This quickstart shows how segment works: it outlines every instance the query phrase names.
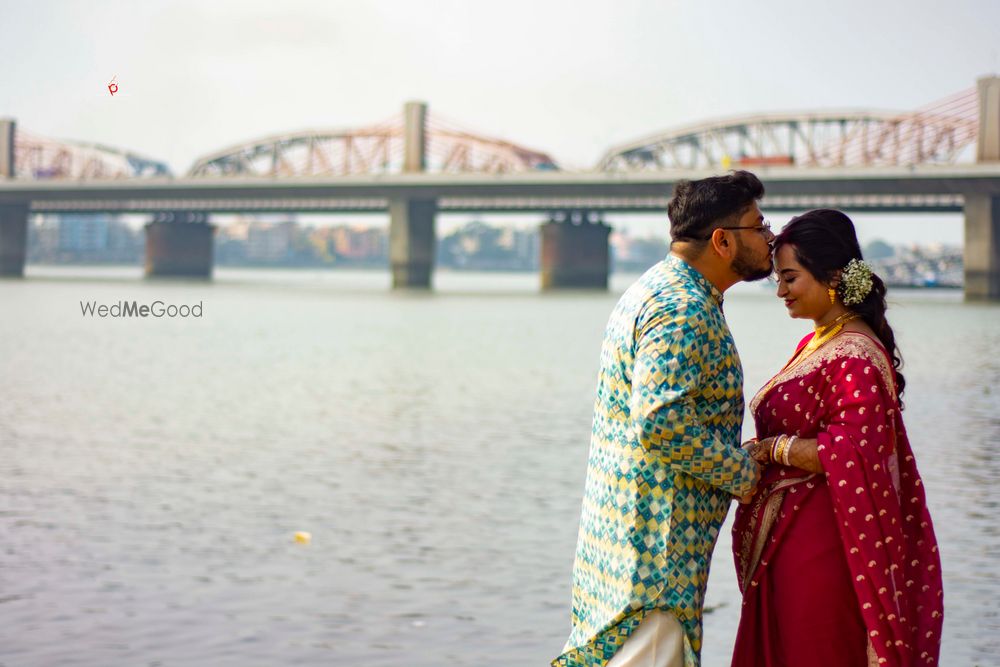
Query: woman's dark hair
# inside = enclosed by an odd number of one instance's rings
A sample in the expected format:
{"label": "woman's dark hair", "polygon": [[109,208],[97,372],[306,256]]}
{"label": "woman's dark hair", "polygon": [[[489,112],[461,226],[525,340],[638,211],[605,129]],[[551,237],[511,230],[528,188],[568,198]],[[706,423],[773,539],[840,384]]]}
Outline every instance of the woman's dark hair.
{"label": "woman's dark hair", "polygon": [[[853,223],[848,216],[839,211],[830,209],[817,209],[805,213],[791,220],[775,239],[773,247],[775,252],[783,245],[793,246],[797,261],[815,278],[822,283],[831,284],[852,259],[863,260],[862,254]],[[902,358],[896,345],[893,331],[886,318],[886,285],[874,272],[872,278],[872,288],[863,301],[846,307],[859,315],[869,325],[889,354],[895,371],[897,393],[901,399],[905,386],[905,379],[901,372]]]}
{"label": "woman's dark hair", "polygon": [[756,176],[748,171],[738,170],[728,175],[711,177],[695,181],[683,180],[677,182],[668,205],[668,215],[670,222],[670,234],[673,241],[705,242],[715,228],[724,224],[728,220],[742,216],[754,202],[762,198],[764,194],[764,186]]}

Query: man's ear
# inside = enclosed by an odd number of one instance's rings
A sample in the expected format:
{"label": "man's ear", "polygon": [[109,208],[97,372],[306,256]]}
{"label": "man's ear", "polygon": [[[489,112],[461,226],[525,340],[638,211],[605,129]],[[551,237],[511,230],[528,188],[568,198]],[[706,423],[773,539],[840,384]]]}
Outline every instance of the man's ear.
{"label": "man's ear", "polygon": [[715,229],[710,238],[710,244],[714,251],[720,256],[727,259],[731,258],[735,253],[735,245],[728,237],[724,229]]}

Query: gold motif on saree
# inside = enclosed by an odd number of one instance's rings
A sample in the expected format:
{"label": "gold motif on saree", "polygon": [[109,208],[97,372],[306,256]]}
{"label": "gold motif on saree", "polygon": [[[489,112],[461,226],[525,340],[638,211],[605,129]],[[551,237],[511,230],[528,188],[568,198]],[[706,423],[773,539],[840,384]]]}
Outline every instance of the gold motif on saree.
{"label": "gold motif on saree", "polygon": [[780,384],[805,377],[837,359],[847,359],[852,358],[870,362],[878,369],[885,385],[895,400],[896,394],[894,370],[881,347],[865,334],[849,331],[842,331],[830,341],[797,363],[795,357],[756,394],[750,404],[751,414],[756,414],[757,409],[773,388]]}

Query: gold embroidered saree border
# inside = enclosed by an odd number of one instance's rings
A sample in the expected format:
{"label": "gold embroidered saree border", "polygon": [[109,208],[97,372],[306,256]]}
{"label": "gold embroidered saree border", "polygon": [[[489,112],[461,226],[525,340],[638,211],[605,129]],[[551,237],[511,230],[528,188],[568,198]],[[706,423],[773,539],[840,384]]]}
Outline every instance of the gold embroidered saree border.
{"label": "gold embroidered saree border", "polygon": [[853,358],[871,361],[879,371],[886,386],[895,398],[896,392],[894,370],[883,349],[866,334],[852,331],[843,331],[799,363],[794,363],[794,358],[755,395],[750,404],[751,414],[755,414],[757,409],[769,393],[778,385],[810,375],[822,366],[840,358]]}
{"label": "gold embroidered saree border", "polygon": [[[749,528],[755,532],[752,540],[743,540],[744,547],[740,557],[741,564],[743,571],[744,593],[758,565],[772,528],[780,512],[781,505],[788,488],[794,485],[806,482],[814,478],[816,474],[811,474],[805,477],[800,477],[778,481],[770,488],[767,498],[756,501]],[[757,529],[757,517],[762,510],[764,516],[760,521],[760,525]]]}

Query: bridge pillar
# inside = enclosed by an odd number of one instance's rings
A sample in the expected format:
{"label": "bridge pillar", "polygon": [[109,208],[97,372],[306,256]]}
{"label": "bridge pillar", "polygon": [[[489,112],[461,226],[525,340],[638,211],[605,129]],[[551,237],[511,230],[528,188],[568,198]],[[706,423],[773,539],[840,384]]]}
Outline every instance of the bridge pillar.
{"label": "bridge pillar", "polygon": [[15,158],[14,145],[16,129],[16,120],[9,118],[0,118],[0,178],[5,178],[9,179],[15,177]]}
{"label": "bridge pillar", "polygon": [[9,276],[20,277],[24,275],[24,269],[26,253],[29,209],[28,204],[15,204],[11,205],[0,205],[0,276]]}
{"label": "bridge pillar", "polygon": [[[966,299],[1000,300],[1000,193],[980,194],[965,193],[964,198],[965,232],[964,254],[965,294]],[[1000,162],[1000,76],[982,77],[977,81],[979,104],[979,132],[977,146],[977,162]]]}
{"label": "bridge pillar", "polygon": [[146,277],[178,277],[211,278],[213,263],[213,240],[214,226],[207,222],[207,214],[203,213],[177,211],[179,212],[158,213],[145,227],[146,238],[145,273]]}
{"label": "bridge pillar", "polygon": [[965,228],[964,255],[964,290],[966,300],[1000,300],[1000,196],[966,194],[964,198]]}
{"label": "bridge pillar", "polygon": [[404,105],[404,154],[403,171],[407,173],[415,173],[424,172],[427,166],[426,155],[426,132],[427,104],[422,102],[409,102]]}
{"label": "bridge pillar", "polygon": [[430,288],[432,271],[435,259],[435,222],[437,203],[435,199],[398,199],[389,201],[390,222],[389,249],[393,288]]}
{"label": "bridge pillar", "polygon": [[1000,77],[992,76],[978,79],[977,84],[978,88],[979,116],[980,121],[977,145],[977,162],[993,162],[1000,161]]}
{"label": "bridge pillar", "polygon": [[[0,204],[0,276],[23,276],[26,252],[28,221],[28,213],[29,209],[27,204]],[[0,118],[0,179],[12,179],[15,175],[15,164],[14,141],[17,122],[9,118]]]}
{"label": "bridge pillar", "polygon": [[541,285],[544,290],[567,288],[607,289],[609,270],[609,247],[608,240],[611,228],[599,219],[592,221],[588,212],[577,211],[555,216],[541,226]]}

